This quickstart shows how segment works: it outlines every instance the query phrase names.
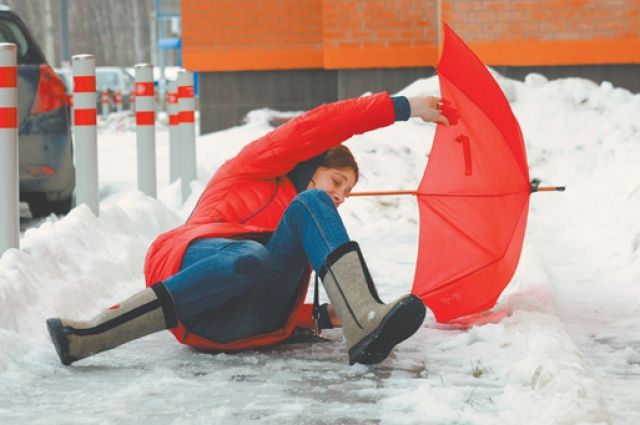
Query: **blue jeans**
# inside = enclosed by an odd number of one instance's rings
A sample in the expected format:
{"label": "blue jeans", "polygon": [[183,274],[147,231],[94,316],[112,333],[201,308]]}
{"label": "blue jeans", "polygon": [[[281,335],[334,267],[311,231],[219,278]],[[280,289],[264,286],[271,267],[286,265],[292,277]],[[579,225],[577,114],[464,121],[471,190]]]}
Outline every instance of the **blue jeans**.
{"label": "blue jeans", "polygon": [[302,278],[310,262],[316,272],[322,266],[328,254],[349,240],[343,223],[329,195],[324,191],[313,189],[299,194],[287,208],[278,226],[265,246],[252,240],[238,240],[219,238],[194,240],[187,249],[179,272],[164,282],[174,301],[178,317],[186,326],[188,330],[200,336],[224,343],[271,331],[284,326],[299,292]]}

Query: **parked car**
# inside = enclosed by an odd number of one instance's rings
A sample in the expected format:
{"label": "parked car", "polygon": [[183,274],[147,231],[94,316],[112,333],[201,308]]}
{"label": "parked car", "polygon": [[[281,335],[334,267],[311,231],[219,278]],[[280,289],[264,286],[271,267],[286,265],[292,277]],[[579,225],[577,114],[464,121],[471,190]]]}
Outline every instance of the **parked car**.
{"label": "parked car", "polygon": [[[98,93],[98,100],[100,100],[100,96],[103,90],[108,89],[110,96],[110,111],[116,111],[115,97],[115,93],[119,91],[122,97],[124,110],[129,109],[129,100],[131,91],[134,89],[135,83],[134,77],[126,71],[126,69],[119,67],[111,67],[101,66],[96,68],[96,86]],[[100,106],[98,110],[100,113]]]}
{"label": "parked car", "polygon": [[67,103],[70,109],[72,105],[73,83],[73,79],[72,72],[70,68],[54,68],[54,71],[63,83],[65,88]]}
{"label": "parked car", "polygon": [[51,213],[64,214],[70,210],[75,183],[75,171],[72,158],[72,147],[69,116],[65,98],[65,89],[62,82],[47,63],[43,54],[24,23],[17,15],[5,6],[0,6],[0,42],[9,42],[17,45],[19,155],[20,200],[29,204],[33,217],[41,217]]}

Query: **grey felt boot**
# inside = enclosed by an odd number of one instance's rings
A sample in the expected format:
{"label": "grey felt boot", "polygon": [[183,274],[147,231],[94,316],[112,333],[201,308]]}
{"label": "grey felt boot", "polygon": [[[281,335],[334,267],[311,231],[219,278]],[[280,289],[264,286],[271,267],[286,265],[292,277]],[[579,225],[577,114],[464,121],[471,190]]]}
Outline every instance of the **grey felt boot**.
{"label": "grey felt boot", "polygon": [[171,297],[164,284],[160,282],[137,293],[121,303],[103,312],[91,320],[85,321],[78,321],[56,318],[51,318],[46,321],[51,338],[62,364],[66,365],[89,356],[118,346],[124,343],[161,330],[173,328],[177,325],[177,318]]}
{"label": "grey felt boot", "polygon": [[383,361],[389,354],[395,345],[408,338],[418,330],[424,320],[426,309],[421,300],[414,295],[406,295],[391,303],[385,305],[379,298],[357,243],[348,241],[329,254],[319,274],[325,289],[342,323],[343,332],[347,345],[350,363],[373,364]]}

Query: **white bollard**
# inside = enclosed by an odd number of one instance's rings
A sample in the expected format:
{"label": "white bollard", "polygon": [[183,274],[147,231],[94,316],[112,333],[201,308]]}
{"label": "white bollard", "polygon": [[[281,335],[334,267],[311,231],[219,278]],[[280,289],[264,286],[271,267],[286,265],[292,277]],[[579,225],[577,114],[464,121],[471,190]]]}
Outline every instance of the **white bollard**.
{"label": "white bollard", "polygon": [[169,81],[167,89],[167,111],[169,119],[169,141],[170,163],[170,182],[173,183],[181,177],[181,172],[180,168],[181,162],[180,156],[181,154],[179,140],[179,121],[177,91],[177,82],[173,81]]}
{"label": "white bollard", "polygon": [[97,217],[99,213],[98,188],[97,130],[96,125],[97,120],[96,97],[95,56],[88,54],[72,56],[72,67],[74,83],[73,100],[73,114],[74,124],[73,128],[75,152],[75,163],[77,176],[76,181],[76,205],[86,204]]}
{"label": "white bollard", "polygon": [[190,187],[190,183],[197,178],[196,167],[196,150],[195,141],[196,137],[195,130],[195,104],[193,84],[193,73],[181,69],[178,73],[178,96],[179,118],[179,135],[182,165],[180,166],[182,183],[181,185],[182,199],[183,203],[187,200],[191,192]]}
{"label": "white bollard", "polygon": [[103,89],[102,93],[101,94],[101,107],[102,115],[105,120],[108,118],[110,106],[109,101],[109,93],[108,89]]}
{"label": "white bollard", "polygon": [[116,107],[116,111],[118,112],[122,112],[123,108],[123,98],[120,90],[116,90],[114,95],[114,99]]}
{"label": "white bollard", "polygon": [[19,248],[19,185],[18,162],[18,135],[17,90],[16,45],[12,43],[0,43],[0,257],[7,250],[11,248]]}
{"label": "white bollard", "polygon": [[156,163],[155,140],[155,100],[153,80],[153,67],[148,64],[137,64],[135,67],[135,99],[136,121],[137,156],[138,176],[138,188],[147,195],[156,198]]}

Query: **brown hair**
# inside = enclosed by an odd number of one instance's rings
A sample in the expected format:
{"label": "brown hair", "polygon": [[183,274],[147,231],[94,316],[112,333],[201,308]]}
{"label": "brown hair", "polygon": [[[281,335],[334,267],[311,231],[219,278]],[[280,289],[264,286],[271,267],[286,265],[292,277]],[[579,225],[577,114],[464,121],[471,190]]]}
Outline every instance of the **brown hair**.
{"label": "brown hair", "polygon": [[358,165],[351,151],[345,145],[339,145],[328,150],[322,163],[321,166],[329,168],[340,169],[348,168],[354,171],[357,183],[359,176],[359,170]]}

